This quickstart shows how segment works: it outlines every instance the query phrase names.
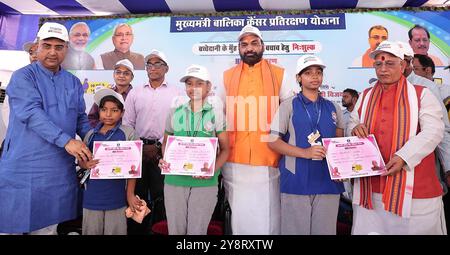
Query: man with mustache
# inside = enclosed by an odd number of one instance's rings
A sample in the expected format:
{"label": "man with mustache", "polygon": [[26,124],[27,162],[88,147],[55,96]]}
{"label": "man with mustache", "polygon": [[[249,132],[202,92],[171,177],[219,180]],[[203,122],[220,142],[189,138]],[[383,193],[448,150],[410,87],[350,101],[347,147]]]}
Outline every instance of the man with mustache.
{"label": "man with mustache", "polygon": [[241,31],[238,38],[239,44],[240,63],[224,72],[224,82],[227,98],[226,102],[227,114],[227,129],[230,141],[230,156],[223,168],[224,185],[227,190],[228,198],[232,211],[232,217],[231,221],[233,234],[237,235],[248,234],[280,234],[280,194],[278,162],[280,155],[268,147],[270,127],[270,123],[279,105],[279,101],[294,95],[294,84],[290,87],[283,83],[284,75],[284,69],[271,63],[263,57],[265,47],[260,30],[252,25],[246,25]]}
{"label": "man with mustache", "polygon": [[38,40],[37,61],[14,72],[6,91],[9,98],[10,110],[9,124],[5,140],[5,147],[0,160],[0,215],[0,233],[7,233],[56,234],[58,223],[77,218],[77,195],[78,185],[75,168],[75,160],[92,160],[92,154],[84,143],[75,139],[75,134],[83,138],[89,130],[88,120],[85,109],[84,93],[79,79],[60,67],[66,54],[69,38],[67,30],[63,25],[47,21],[40,29],[37,35]]}
{"label": "man with mustache", "polygon": [[428,53],[429,48],[430,44],[430,34],[426,28],[419,25],[416,25],[408,31],[409,41],[409,43],[412,48],[414,52],[414,54],[418,54],[427,55],[432,59],[436,67],[437,66],[443,66],[443,62],[436,56],[429,54]]}
{"label": "man with mustache", "polygon": [[71,26],[69,33],[69,45],[67,53],[62,65],[63,69],[74,70],[85,70],[94,69],[95,63],[94,58],[88,53],[84,51],[86,47],[89,39],[90,34],[90,30],[88,26],[85,22],[78,22]]}
{"label": "man with mustache", "polygon": [[359,57],[353,61],[352,67],[361,67],[372,68],[374,60],[369,57],[369,54],[376,49],[377,46],[383,41],[387,40],[388,38],[388,29],[380,25],[374,25],[376,26],[372,26],[369,30],[369,36],[368,40],[370,47],[361,57]]}
{"label": "man with mustache", "polygon": [[135,70],[145,70],[144,56],[142,54],[136,53],[130,51],[131,45],[133,43],[134,37],[133,32],[131,26],[125,23],[120,23],[115,27],[112,38],[112,41],[115,47],[113,51],[102,54],[96,65],[99,69],[113,70],[115,65],[119,60],[126,59],[130,60],[134,66]]}
{"label": "man with mustache", "polygon": [[444,127],[442,110],[439,101],[428,88],[409,81],[403,74],[408,64],[405,60],[405,50],[395,42],[383,41],[370,56],[375,59],[374,66],[378,81],[362,92],[352,113],[348,127],[353,135],[364,138],[371,134],[375,136],[380,152],[386,164],[386,172],[380,176],[363,177],[354,179],[353,200],[353,218],[352,235],[365,235],[373,233],[388,235],[415,235],[422,234],[446,235],[446,231],[442,198],[443,191],[436,174],[435,163],[435,156],[433,152],[444,137]]}

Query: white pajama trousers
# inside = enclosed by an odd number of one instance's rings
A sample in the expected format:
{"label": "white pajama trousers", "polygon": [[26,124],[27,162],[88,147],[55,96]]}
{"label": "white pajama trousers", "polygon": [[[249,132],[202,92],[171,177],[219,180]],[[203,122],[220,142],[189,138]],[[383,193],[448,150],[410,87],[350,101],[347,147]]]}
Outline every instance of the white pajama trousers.
{"label": "white pajama trousers", "polygon": [[224,178],[224,183],[228,201],[232,210],[231,223],[233,235],[275,235],[280,234],[280,182],[279,178],[280,174],[278,168],[263,166],[255,166],[233,163],[226,163],[223,168],[222,174]]}

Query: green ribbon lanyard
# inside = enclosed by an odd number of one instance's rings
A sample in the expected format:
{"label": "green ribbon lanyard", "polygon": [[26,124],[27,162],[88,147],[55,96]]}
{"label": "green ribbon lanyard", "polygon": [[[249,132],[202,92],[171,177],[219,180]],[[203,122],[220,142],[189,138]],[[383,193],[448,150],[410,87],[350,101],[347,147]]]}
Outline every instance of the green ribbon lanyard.
{"label": "green ribbon lanyard", "polygon": [[[206,111],[202,109],[202,113],[201,118],[199,118],[197,122],[196,127],[192,136],[191,136],[190,127],[190,122],[192,121],[186,121],[186,130],[187,134],[189,137],[196,137],[200,127],[200,123],[202,123],[202,121],[206,112]],[[195,113],[193,112],[192,113],[194,122],[195,120]]]}

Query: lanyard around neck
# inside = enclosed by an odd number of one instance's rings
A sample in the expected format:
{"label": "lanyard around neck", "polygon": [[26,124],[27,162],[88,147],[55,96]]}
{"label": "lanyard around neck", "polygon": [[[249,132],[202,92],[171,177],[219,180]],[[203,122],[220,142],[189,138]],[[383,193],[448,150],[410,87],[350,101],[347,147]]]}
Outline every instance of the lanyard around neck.
{"label": "lanyard around neck", "polygon": [[[190,120],[186,121],[186,128],[187,136],[192,137],[196,137],[198,132],[199,132],[200,128],[200,123],[202,123],[202,121],[206,112],[206,111],[202,109],[202,113],[201,118],[200,117],[197,121],[197,123],[192,136],[191,135],[190,122],[191,122]],[[193,111],[192,114],[191,114],[195,122],[195,114]]]}
{"label": "lanyard around neck", "polygon": [[318,114],[317,120],[314,126],[313,120],[307,108],[303,98],[305,96],[301,93],[297,96],[299,97],[306,112],[309,120],[310,125],[312,130],[310,131],[314,132],[318,130],[318,126],[321,116],[322,107],[321,106],[321,100],[320,95],[315,103],[314,101],[313,103],[314,107],[315,105],[316,111]]}
{"label": "lanyard around neck", "polygon": [[[118,128],[114,127],[112,133],[111,131],[109,135],[108,133],[108,135],[105,139],[104,141],[109,141],[113,135],[114,135]],[[91,145],[89,144],[93,141],[92,140],[96,133],[94,132],[89,138],[88,143],[86,144]],[[97,133],[101,132],[100,131],[100,128],[99,131]]]}

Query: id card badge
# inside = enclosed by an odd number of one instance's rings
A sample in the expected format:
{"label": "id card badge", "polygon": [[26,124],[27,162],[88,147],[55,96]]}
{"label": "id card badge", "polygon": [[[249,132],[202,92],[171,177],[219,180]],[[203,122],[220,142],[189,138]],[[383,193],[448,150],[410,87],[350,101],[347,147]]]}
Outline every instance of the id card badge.
{"label": "id card badge", "polygon": [[315,145],[313,144],[317,143],[317,139],[320,137],[320,133],[317,129],[316,131],[311,133],[307,136],[308,140],[308,141],[311,145]]}

